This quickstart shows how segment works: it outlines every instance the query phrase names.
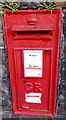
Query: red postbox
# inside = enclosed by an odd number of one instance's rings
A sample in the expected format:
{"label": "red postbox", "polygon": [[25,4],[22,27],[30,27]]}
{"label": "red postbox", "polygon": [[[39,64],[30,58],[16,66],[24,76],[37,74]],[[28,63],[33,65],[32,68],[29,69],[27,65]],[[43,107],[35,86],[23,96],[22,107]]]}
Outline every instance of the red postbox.
{"label": "red postbox", "polygon": [[58,71],[59,51],[60,36],[61,30],[61,18],[62,14],[61,10],[52,10],[52,14],[50,10],[26,10],[24,11],[16,11],[14,12],[10,11],[6,11],[4,15],[5,29],[6,41],[8,52],[8,56],[10,75],[11,85],[12,89],[13,109],[15,114],[33,115],[48,116],[54,116],[56,112],[56,100],[58,75]]}

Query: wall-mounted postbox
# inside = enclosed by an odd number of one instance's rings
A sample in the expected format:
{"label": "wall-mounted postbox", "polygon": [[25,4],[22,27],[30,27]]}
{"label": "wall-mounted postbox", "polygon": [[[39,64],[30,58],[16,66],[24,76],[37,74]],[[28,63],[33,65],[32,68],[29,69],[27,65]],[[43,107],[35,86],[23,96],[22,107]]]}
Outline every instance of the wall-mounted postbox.
{"label": "wall-mounted postbox", "polygon": [[59,48],[60,39],[61,23],[61,10],[52,10],[52,14],[50,10],[26,10],[24,11],[14,11],[16,12],[7,11],[5,12],[4,17],[5,27],[6,41],[8,52],[8,59],[9,63],[10,77],[12,89],[13,109],[15,114],[35,115],[46,116],[54,116],[56,111],[56,99],[58,74]]}

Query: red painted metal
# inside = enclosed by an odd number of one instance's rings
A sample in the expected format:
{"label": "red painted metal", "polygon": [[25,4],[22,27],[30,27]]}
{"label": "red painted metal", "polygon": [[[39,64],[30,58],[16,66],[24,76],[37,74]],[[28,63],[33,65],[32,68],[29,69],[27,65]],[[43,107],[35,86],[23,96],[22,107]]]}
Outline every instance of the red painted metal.
{"label": "red painted metal", "polygon": [[[17,11],[13,12],[9,11],[6,11],[4,15],[5,29],[6,41],[8,52],[8,57],[10,74],[10,78],[12,90],[13,108],[15,114],[36,115],[45,116],[54,116],[56,112],[56,100],[58,76],[58,66],[59,52],[59,48],[61,28],[61,23],[62,11],[60,10],[52,10],[52,14],[50,10],[26,10],[24,11]],[[25,60],[24,56],[25,54],[24,52],[25,50],[30,51],[42,51],[42,75],[41,77],[37,76],[29,77],[31,76],[25,76],[25,67],[24,68]],[[38,97],[38,93],[42,94],[41,95],[41,103],[36,103],[26,102],[25,99],[25,95],[27,95],[27,93],[32,93],[29,97],[33,98],[33,93],[35,93],[37,94],[34,94],[34,97]],[[30,67],[31,70],[35,68]],[[41,70],[41,68],[38,68],[38,70]],[[26,69],[29,69],[28,66]],[[37,68],[34,69],[37,70]]]}

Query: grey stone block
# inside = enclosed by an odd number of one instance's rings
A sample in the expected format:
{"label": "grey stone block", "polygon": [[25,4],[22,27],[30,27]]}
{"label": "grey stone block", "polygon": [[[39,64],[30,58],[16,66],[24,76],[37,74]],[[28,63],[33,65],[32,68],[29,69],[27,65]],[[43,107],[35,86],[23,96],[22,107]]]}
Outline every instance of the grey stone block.
{"label": "grey stone block", "polygon": [[1,73],[1,77],[7,77],[8,75],[8,70],[6,66],[2,64],[1,66],[0,64],[0,69],[2,72]]}
{"label": "grey stone block", "polygon": [[0,50],[0,78],[3,77],[8,77],[9,75],[8,66],[7,55],[5,50]]}
{"label": "grey stone block", "polygon": [[3,34],[1,32],[0,35],[0,46],[4,46]]}
{"label": "grey stone block", "polygon": [[0,50],[0,64],[2,64],[2,50]]}
{"label": "grey stone block", "polygon": [[2,91],[5,91],[6,94],[10,93],[9,92],[8,85],[7,84],[7,80],[6,82],[2,82]]}
{"label": "grey stone block", "polygon": [[3,26],[2,22],[3,24],[3,19],[1,14],[0,16],[0,28],[1,30]]}
{"label": "grey stone block", "polygon": [[5,118],[12,118],[12,113],[8,111],[4,111],[2,114],[2,119]]}
{"label": "grey stone block", "polygon": [[0,64],[0,79],[2,76],[2,64]]}

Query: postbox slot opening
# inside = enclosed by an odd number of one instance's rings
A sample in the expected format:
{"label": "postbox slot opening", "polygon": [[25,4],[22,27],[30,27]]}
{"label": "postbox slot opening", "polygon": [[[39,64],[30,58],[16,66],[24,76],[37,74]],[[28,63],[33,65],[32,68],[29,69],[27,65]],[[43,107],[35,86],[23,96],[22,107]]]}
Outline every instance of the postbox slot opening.
{"label": "postbox slot opening", "polygon": [[42,31],[18,31],[15,33],[19,36],[23,35],[27,36],[32,35],[36,36],[39,35],[37,36],[42,35],[52,35],[52,31],[50,30],[46,30]]}

